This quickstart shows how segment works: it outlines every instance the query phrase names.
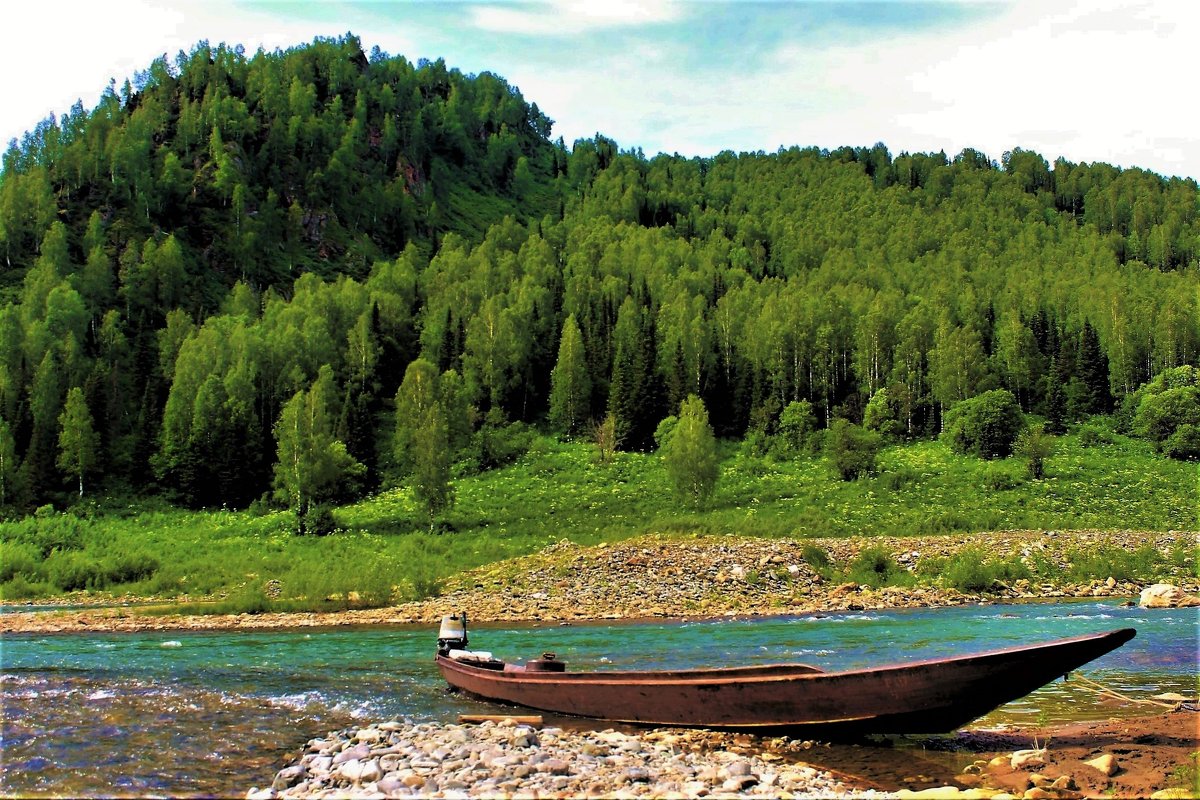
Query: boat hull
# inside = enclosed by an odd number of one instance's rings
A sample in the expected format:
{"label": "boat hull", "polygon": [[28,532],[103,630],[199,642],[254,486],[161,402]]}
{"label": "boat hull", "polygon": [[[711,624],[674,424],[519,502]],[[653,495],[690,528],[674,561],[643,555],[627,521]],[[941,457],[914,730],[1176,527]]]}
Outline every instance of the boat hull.
{"label": "boat hull", "polygon": [[1136,635],[1132,628],[977,654],[829,674],[803,664],[676,671],[559,673],[503,671],[479,667],[438,656],[436,662],[444,678],[453,687],[489,700],[509,703],[548,712],[643,725],[696,727],[761,731],[821,728],[823,733],[938,733],[952,731],[1004,704],[1021,697],[1124,644]]}

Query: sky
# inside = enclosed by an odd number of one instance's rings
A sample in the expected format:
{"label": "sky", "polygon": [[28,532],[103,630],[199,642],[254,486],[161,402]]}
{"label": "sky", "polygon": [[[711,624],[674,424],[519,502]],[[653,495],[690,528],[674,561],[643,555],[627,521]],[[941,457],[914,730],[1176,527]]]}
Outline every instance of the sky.
{"label": "sky", "polygon": [[1016,147],[1075,162],[1095,161],[1200,179],[1200,103],[1197,99],[1200,4],[1191,0],[1014,0],[1010,2],[782,0],[753,2],[630,0],[545,0],[541,2],[480,2],[345,0],[341,2],[88,0],[46,0],[7,5],[0,40],[0,143],[20,136],[50,114],[63,114],[78,98],[90,111],[112,77],[119,84],[159,56],[188,51],[201,39],[272,51],[351,32],[364,44],[413,61],[440,58],[467,74],[489,71],[502,76],[555,122],[552,134],[568,143],[600,132],[625,149],[708,157],[724,150],[770,152],[795,145],[831,148],[884,143],[892,153],[945,151],[951,157],[969,146],[997,160]]}

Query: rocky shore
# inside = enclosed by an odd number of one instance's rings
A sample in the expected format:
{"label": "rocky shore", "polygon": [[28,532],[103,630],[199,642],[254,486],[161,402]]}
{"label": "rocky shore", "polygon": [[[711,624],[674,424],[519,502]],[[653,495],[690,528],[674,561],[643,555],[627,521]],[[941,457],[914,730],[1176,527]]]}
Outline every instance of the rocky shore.
{"label": "rocky shore", "polygon": [[[475,725],[415,724],[396,720],[338,731],[309,741],[297,758],[276,773],[268,786],[250,788],[246,800],[286,798],[761,798],[853,798],[1037,800],[1072,800],[1085,797],[1151,798],[1155,800],[1196,797],[1197,716],[1194,699],[1158,716],[1086,723],[1029,731],[964,731],[954,738],[934,737],[916,749],[894,751],[885,746],[872,755],[891,754],[910,761],[909,771],[920,771],[931,754],[926,748],[954,750],[969,761],[959,774],[943,776],[944,783],[926,776],[893,780],[889,787],[822,767],[824,746],[810,741],[696,730],[662,729],[628,732],[613,730],[568,730],[505,719]],[[898,784],[915,783],[926,788],[911,789]]]}
{"label": "rocky shore", "polygon": [[805,745],[780,738],[770,748],[749,753],[733,734],[665,729],[630,734],[611,729],[592,731],[530,726],[510,719],[473,725],[416,724],[394,721],[345,730],[309,742],[298,760],[279,771],[269,787],[250,789],[247,800],[269,800],[273,798],[484,797],[494,798],[629,797],[680,798],[711,797],[767,798],[821,798],[851,794],[865,798],[890,796],[799,762],[789,752]]}
{"label": "rocky shore", "polygon": [[[0,633],[39,632],[288,628],[364,624],[435,624],[443,615],[467,608],[476,622],[745,616],[1004,602],[1071,597],[1136,597],[1147,585],[1107,577],[1083,583],[1068,583],[1057,577],[1071,554],[1113,547],[1131,551],[1149,543],[1165,555],[1178,546],[1195,547],[1197,532],[1085,531],[1016,531],[921,537],[782,539],[648,535],[611,544],[583,547],[565,540],[529,556],[489,565],[448,578],[439,597],[385,608],[323,613],[273,613],[226,615],[148,615],[138,608],[66,608],[56,611],[0,615]],[[818,550],[834,566],[848,565],[865,547],[883,548],[903,568],[915,571],[928,559],[950,557],[968,547],[999,556],[1019,555],[1035,576],[971,593],[933,586],[871,588],[857,583],[826,580],[809,560]],[[1154,580],[1176,584],[1188,596],[1200,593],[1194,568],[1181,567]]]}

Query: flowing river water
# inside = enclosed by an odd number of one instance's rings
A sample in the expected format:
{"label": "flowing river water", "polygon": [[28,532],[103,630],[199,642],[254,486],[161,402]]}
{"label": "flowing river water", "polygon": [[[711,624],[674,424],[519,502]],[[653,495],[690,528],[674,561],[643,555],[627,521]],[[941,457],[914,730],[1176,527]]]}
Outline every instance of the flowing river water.
{"label": "flowing river water", "polygon": [[[447,692],[432,663],[436,630],[426,627],[394,626],[252,632],[8,635],[0,643],[0,687],[3,693],[0,792],[9,795],[104,796],[243,796],[250,786],[269,785],[272,776],[308,739],[353,724],[396,718],[453,723],[459,713],[503,713],[498,707]],[[1109,599],[1099,601],[980,606],[775,617],[766,619],[571,625],[472,625],[471,646],[519,661],[552,649],[573,669],[669,668],[797,661],[835,670],[966,653],[1124,627],[1139,631],[1134,641],[1082,669],[1084,675],[1128,695],[1142,698],[1167,690],[1194,696],[1197,670],[1197,610],[1141,610]],[[1107,705],[1073,681],[1058,681],[983,718],[976,726],[1052,723],[1145,712],[1137,707]],[[814,753],[813,763],[842,769],[855,759],[887,763],[886,753],[833,748]]]}

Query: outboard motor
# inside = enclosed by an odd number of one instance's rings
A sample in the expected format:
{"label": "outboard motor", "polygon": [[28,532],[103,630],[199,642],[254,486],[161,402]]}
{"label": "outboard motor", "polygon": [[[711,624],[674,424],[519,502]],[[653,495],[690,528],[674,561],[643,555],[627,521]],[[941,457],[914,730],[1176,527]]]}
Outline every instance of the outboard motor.
{"label": "outboard motor", "polygon": [[442,618],[437,642],[438,654],[446,657],[451,650],[465,650],[468,642],[466,626],[467,617],[464,611],[456,615],[447,615]]}

